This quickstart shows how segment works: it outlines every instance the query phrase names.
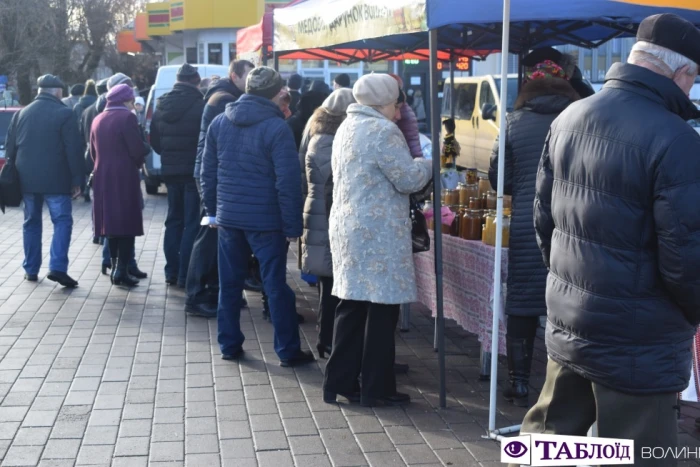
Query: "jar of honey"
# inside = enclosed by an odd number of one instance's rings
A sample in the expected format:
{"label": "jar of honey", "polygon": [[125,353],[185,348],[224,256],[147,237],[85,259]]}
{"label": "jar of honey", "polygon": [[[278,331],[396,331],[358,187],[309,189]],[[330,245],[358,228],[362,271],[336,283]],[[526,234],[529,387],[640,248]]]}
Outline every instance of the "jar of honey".
{"label": "jar of honey", "polygon": [[478,173],[476,168],[467,168],[466,171],[466,184],[471,185],[476,185],[478,182]]}
{"label": "jar of honey", "polygon": [[468,209],[480,210],[482,209],[481,205],[481,201],[476,197],[470,197],[468,205]]}
{"label": "jar of honey", "polygon": [[[486,222],[483,229],[482,238],[483,243],[491,246],[495,246],[497,228],[496,224],[497,218],[497,214],[495,210],[490,210],[487,215]],[[509,244],[510,224],[511,220],[509,215],[504,214],[502,220],[502,247],[507,248]]]}
{"label": "jar of honey", "polygon": [[503,206],[504,210],[507,209],[512,209],[512,196],[510,195],[504,195],[503,198]]}
{"label": "jar of honey", "polygon": [[444,202],[446,206],[455,206],[459,205],[459,191],[457,190],[453,190],[447,189],[446,191],[445,200]]}
{"label": "jar of honey", "polygon": [[491,190],[487,192],[486,205],[486,209],[490,210],[494,210],[497,209],[497,194],[495,191]]}
{"label": "jar of honey", "polygon": [[491,190],[491,185],[489,180],[488,177],[484,176],[479,176],[478,181],[478,196],[480,197],[484,194]]}
{"label": "jar of honey", "polygon": [[482,235],[482,221],[481,210],[473,209],[466,209],[461,218],[460,233],[460,237],[466,240],[480,240]]}

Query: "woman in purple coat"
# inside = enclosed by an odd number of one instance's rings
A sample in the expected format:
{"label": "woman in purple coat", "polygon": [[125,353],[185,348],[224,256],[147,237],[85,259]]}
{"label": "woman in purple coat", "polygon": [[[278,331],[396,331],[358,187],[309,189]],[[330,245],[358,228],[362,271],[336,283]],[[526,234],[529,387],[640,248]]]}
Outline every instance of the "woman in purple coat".
{"label": "woman in purple coat", "polygon": [[133,255],[135,236],[143,236],[142,199],[139,171],[150,149],[143,139],[139,127],[137,117],[131,112],[134,108],[134,92],[128,85],[119,85],[112,88],[107,95],[107,105],[105,111],[96,117],[92,126],[90,141],[91,155],[95,163],[93,182],[94,198],[93,202],[95,235],[108,238],[112,264],[112,283],[116,285],[135,286],[139,281],[128,274],[128,265]]}

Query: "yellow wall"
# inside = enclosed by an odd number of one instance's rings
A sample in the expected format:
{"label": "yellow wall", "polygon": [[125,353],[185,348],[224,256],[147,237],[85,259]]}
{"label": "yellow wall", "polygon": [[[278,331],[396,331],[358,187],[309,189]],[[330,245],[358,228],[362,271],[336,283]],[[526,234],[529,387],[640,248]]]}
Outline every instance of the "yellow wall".
{"label": "yellow wall", "polygon": [[264,12],[264,0],[171,0],[171,2],[184,2],[184,20],[177,22],[182,24],[175,27],[185,29],[235,28],[249,26],[259,22]]}
{"label": "yellow wall", "polygon": [[[170,35],[171,33],[169,22],[169,18],[170,6],[168,2],[160,2],[156,3],[147,3],[147,13],[149,17],[147,32],[148,36],[161,36]],[[162,17],[167,16],[167,21],[163,22],[154,22],[153,20],[157,15]]]}

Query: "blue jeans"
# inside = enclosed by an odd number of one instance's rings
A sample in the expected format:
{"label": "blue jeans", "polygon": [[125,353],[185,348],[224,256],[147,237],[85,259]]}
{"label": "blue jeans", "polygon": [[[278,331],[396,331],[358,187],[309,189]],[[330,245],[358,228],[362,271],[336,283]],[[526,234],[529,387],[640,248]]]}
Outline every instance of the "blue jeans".
{"label": "blue jeans", "polygon": [[[109,247],[109,243],[105,237],[103,242],[102,259],[102,263],[103,265],[111,267],[111,256]],[[129,264],[128,268],[136,268],[137,264],[135,257],[135,249],[131,251],[133,252],[132,258]]]}
{"label": "blue jeans", "polygon": [[166,260],[165,271],[166,278],[176,278],[179,284],[185,284],[187,276],[192,249],[200,225],[200,198],[193,178],[190,182],[178,183],[166,183],[168,200],[168,214],[165,222],[164,251]]}
{"label": "blue jeans", "polygon": [[274,349],[280,359],[286,359],[295,355],[300,349],[300,339],[296,312],[295,295],[286,282],[286,269],[288,244],[281,232],[256,232],[218,227],[218,262],[220,286],[218,312],[218,340],[222,354],[231,354],[240,349],[245,339],[240,327],[240,313],[242,293],[245,280],[248,274],[248,263],[251,250],[260,263],[263,286],[269,301],[271,319],[274,330]]}
{"label": "blue jeans", "polygon": [[49,195],[26,193],[23,195],[24,207],[24,215],[23,234],[25,258],[23,265],[26,273],[34,275],[38,273],[42,263],[42,227],[43,203],[47,205],[54,228],[54,232],[50,252],[50,260],[49,267],[50,271],[67,273],[69,261],[68,256],[73,224],[72,211],[72,201],[70,195]]}

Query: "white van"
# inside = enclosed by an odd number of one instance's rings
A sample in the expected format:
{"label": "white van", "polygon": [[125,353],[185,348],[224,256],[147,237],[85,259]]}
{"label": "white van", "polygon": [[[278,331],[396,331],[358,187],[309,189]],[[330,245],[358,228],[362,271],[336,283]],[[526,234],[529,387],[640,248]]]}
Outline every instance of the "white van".
{"label": "white van", "polygon": [[[455,78],[454,87],[454,96],[452,96],[452,88],[449,78],[445,81],[443,92],[443,105],[441,114],[443,119],[450,118],[452,111],[452,102],[454,102],[455,136],[461,147],[460,157],[456,161],[457,165],[467,168],[475,168],[480,172],[487,173],[489,168],[491,154],[494,143],[499,132],[501,75],[487,75],[485,76],[461,77]],[[510,74],[508,78],[507,112],[512,111],[518,92],[518,74]]]}
{"label": "white van", "polygon": [[[181,65],[169,65],[159,67],[154,85],[151,87],[146,104],[146,116],[145,131],[147,138],[150,136],[150,126],[157,99],[164,94],[171,91],[176,81],[177,71]],[[145,169],[145,176],[146,192],[149,194],[156,194],[161,181],[160,177],[161,173],[161,157],[155,151],[151,151],[151,154],[146,158]],[[216,76],[223,78],[228,77],[228,67],[221,65],[203,65],[193,64],[192,66],[196,67],[202,79],[209,78]]]}

